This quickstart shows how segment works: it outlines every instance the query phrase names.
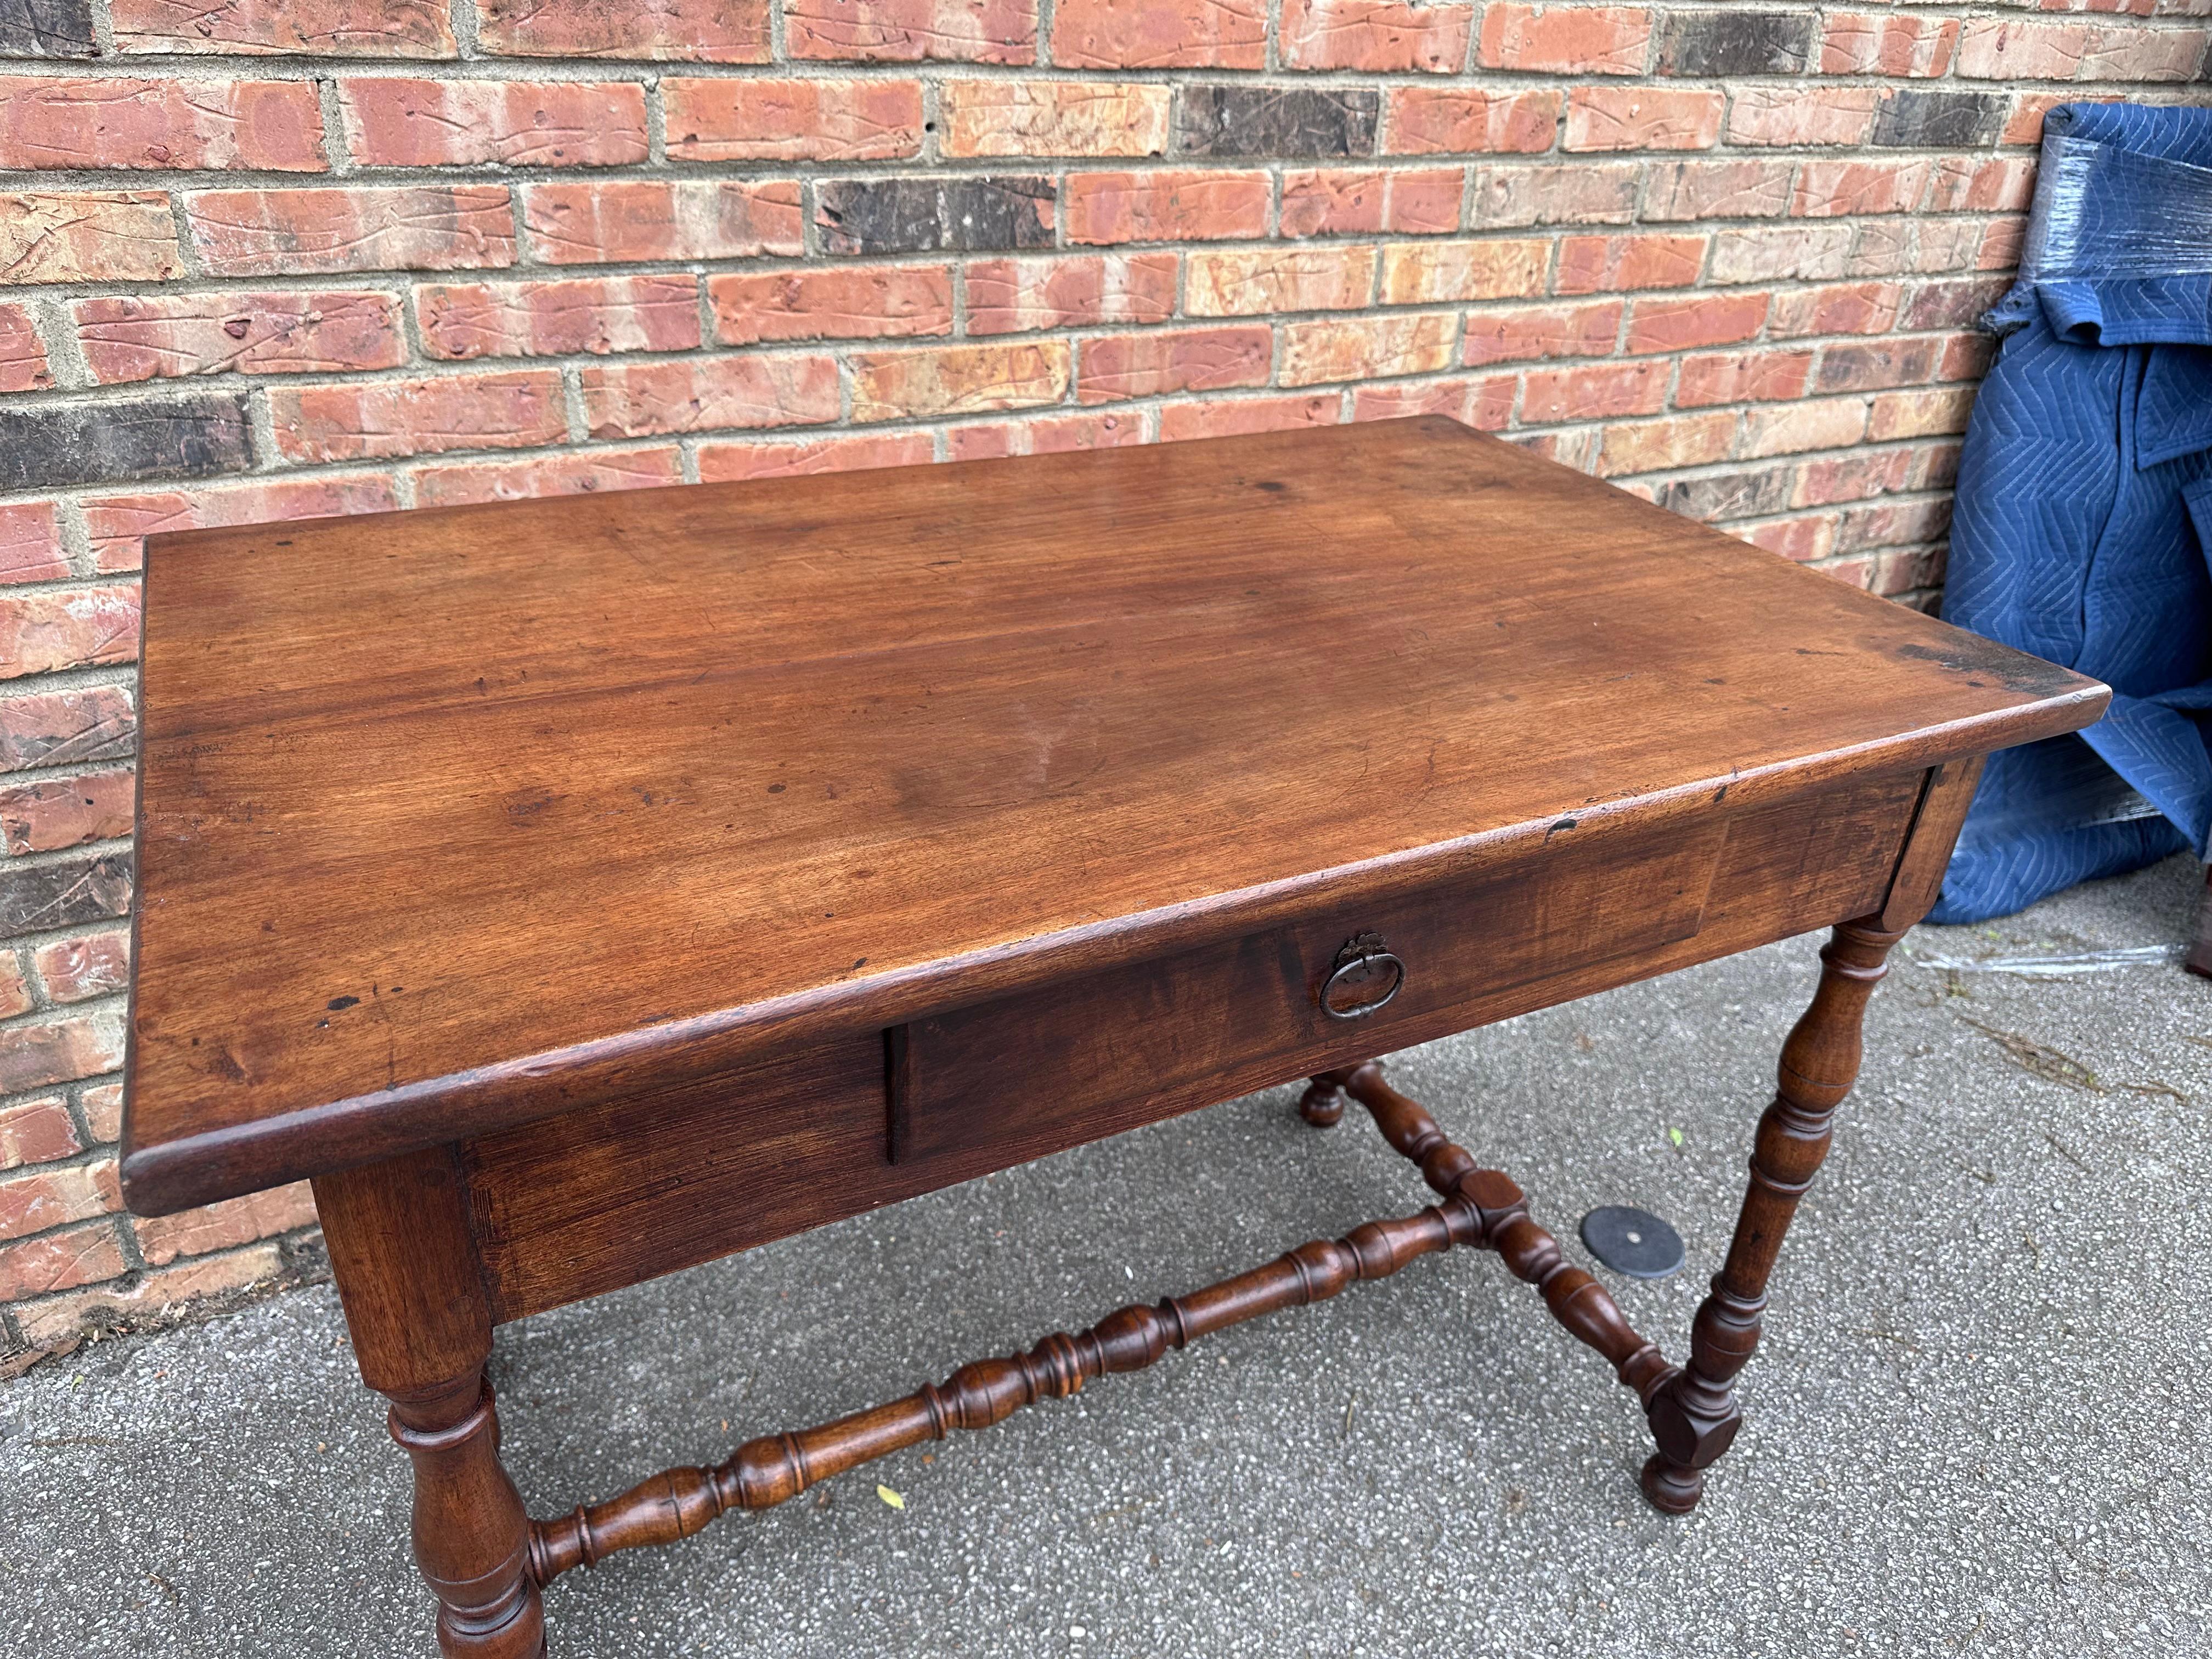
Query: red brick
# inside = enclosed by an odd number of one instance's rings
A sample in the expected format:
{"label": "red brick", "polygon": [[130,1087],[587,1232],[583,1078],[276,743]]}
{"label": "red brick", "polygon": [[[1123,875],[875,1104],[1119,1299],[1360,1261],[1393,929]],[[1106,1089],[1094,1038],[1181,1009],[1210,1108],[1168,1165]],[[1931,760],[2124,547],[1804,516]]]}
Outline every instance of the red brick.
{"label": "red brick", "polygon": [[1863,232],[1848,224],[1800,222],[1785,225],[1740,228],[1723,228],[1716,233],[1707,280],[1714,285],[1792,280],[1818,280],[1844,276],[1854,271],[1852,255]]}
{"label": "red brick", "polygon": [[317,1213],[307,1183],[301,1182],[171,1215],[134,1220],[132,1224],[142,1256],[150,1267],[164,1267],[181,1256],[201,1255],[313,1225]]}
{"label": "red brick", "polygon": [[2112,97],[2080,99],[2069,92],[2040,92],[2017,94],[1999,142],[2006,145],[2039,145],[2044,117],[2052,107],[2075,101],[2115,101]]}
{"label": "red brick", "polygon": [[1632,354],[1669,351],[1741,342],[1755,337],[1765,319],[1772,296],[1764,293],[1729,293],[1638,300],[1630,316],[1626,349]]}
{"label": "red brick", "polygon": [[1816,390],[1825,392],[1869,390],[1925,382],[1934,377],[1942,356],[1943,342],[1936,337],[1856,341],[1827,345],[1822,351]]}
{"label": "red brick", "polygon": [[552,183],[530,185],[525,192],[525,222],[540,258],[552,264],[778,256],[796,257],[805,251],[799,187],[796,181],[738,183],[703,179],[642,179],[602,183]]}
{"label": "red brick", "polygon": [[95,382],[108,384],[233,371],[258,374],[392,368],[405,360],[397,299],[380,292],[286,290],[275,292],[101,297],[75,301],[70,309],[79,343]]}
{"label": "red brick", "polygon": [[331,462],[469,449],[528,447],[560,442],[567,437],[559,374],[550,369],[455,374],[416,380],[277,388],[269,394],[279,450],[289,460]]}
{"label": "red brick", "polygon": [[380,76],[347,79],[339,83],[340,110],[348,148],[356,163],[378,166],[423,167],[486,163],[536,167],[629,164],[647,161],[645,94],[641,85],[622,82],[462,81]]}
{"label": "red brick", "polygon": [[1753,544],[1803,563],[1826,556],[1835,550],[1836,517],[1831,514],[1773,521],[1741,529],[1735,532]]}
{"label": "red brick", "polygon": [[71,573],[67,554],[61,543],[54,504],[46,501],[0,505],[0,584],[50,580],[65,578]]}
{"label": "red brick", "polygon": [[1170,393],[1263,385],[1269,375],[1273,343],[1272,329],[1262,325],[1155,331],[1087,339],[1081,343],[1077,387],[1079,402],[1091,404]]}
{"label": "red brick", "polygon": [[122,1286],[111,1284],[48,1297],[12,1310],[25,1340],[35,1346],[53,1346],[87,1329],[146,1328],[161,1322],[177,1305],[195,1303],[283,1278],[286,1267],[279,1245],[266,1242],[238,1250],[188,1261],[142,1274]]}
{"label": "red brick", "polygon": [[1641,8],[1503,3],[1494,0],[1484,10],[1477,61],[1485,68],[1554,73],[1637,76],[1645,73],[1651,33],[1651,14]]}
{"label": "red brick", "polygon": [[27,1170],[0,1177],[0,1240],[21,1239],[57,1227],[99,1217],[121,1207],[114,1158],[105,1156],[93,1164]]}
{"label": "red brick", "polygon": [[1687,287],[1696,283],[1708,239],[1701,235],[1653,234],[1568,236],[1561,240],[1554,290],[1562,295],[1642,289]]}
{"label": "red brick", "polygon": [[586,367],[579,373],[588,435],[604,439],[723,428],[754,428],[826,422],[837,418],[840,397],[836,361],[822,355],[744,355]]}
{"label": "red brick", "polygon": [[1808,459],[1798,467],[1790,503],[1793,507],[1827,505],[1882,495],[1908,487],[1909,470],[1913,459],[1911,452],[1901,449],[1867,452]]}
{"label": "red brick", "polygon": [[134,585],[40,592],[13,595],[0,593],[0,678],[137,660],[139,627],[139,589]]}
{"label": "red brick", "polygon": [[18,956],[13,949],[0,950],[0,1019],[12,1018],[30,1011],[34,1003]]}
{"label": "red brick", "polygon": [[1035,62],[1037,34],[1037,0],[785,0],[785,51],[789,58],[908,62],[928,59],[1016,64]]}
{"label": "red brick", "polygon": [[89,1085],[82,1091],[80,1099],[88,1127],[96,1141],[112,1142],[120,1139],[121,1129],[122,1087],[120,1084]]}
{"label": "red brick", "polygon": [[830,473],[845,471],[928,463],[934,459],[933,441],[927,433],[856,434],[790,442],[709,443],[700,445],[696,456],[701,482],[710,483]]}
{"label": "red brick", "polygon": [[199,191],[185,197],[186,217],[194,245],[208,273],[219,276],[290,275],[395,269],[476,269],[513,264],[515,247],[509,192],[505,185],[459,185],[451,186],[372,186]]}
{"label": "red brick", "polygon": [[1778,146],[1864,144],[1872,129],[1878,91],[1872,87],[1818,87],[1798,83],[1748,85],[1736,89],[1728,121],[1727,136],[1731,143]]}
{"label": "red brick", "polygon": [[127,772],[87,775],[66,780],[49,780],[0,789],[0,842],[9,855],[52,850],[130,835],[134,805],[134,775]]}
{"label": "red brick", "polygon": [[54,384],[43,342],[33,316],[24,306],[11,304],[0,304],[0,393],[46,389]]}
{"label": "red brick", "polygon": [[1223,316],[1363,307],[1369,303],[1376,266],[1376,250],[1368,245],[1341,247],[1268,247],[1253,250],[1197,251],[1186,257],[1183,310],[1190,316]]}
{"label": "red brick", "polygon": [[1704,465],[1726,459],[1736,432],[1737,417],[1733,412],[1713,412],[1631,424],[1608,425],[1603,429],[1601,449],[1593,469],[1601,476],[1613,477]]}
{"label": "red brick", "polygon": [[0,194],[0,285],[84,282],[166,281],[179,272],[181,260],[167,196],[159,191],[31,191]]}
{"label": "red brick", "polygon": [[1470,227],[1476,229],[1559,223],[1631,223],[1636,217],[1640,169],[1633,164],[1549,162],[1530,167],[1478,169]]}
{"label": "red brick", "polygon": [[1887,392],[1875,396],[1867,433],[1868,440],[1879,442],[1900,438],[1965,432],[1975,395],[1974,386]]}
{"label": "red brick", "polygon": [[1795,216],[1819,217],[1901,212],[1915,207],[1928,183],[1931,164],[1923,161],[1863,162],[1860,161],[1808,161],[1799,169],[1790,210]]}
{"label": "red brick", "polygon": [[1756,458],[1818,449],[1846,448],[1859,443],[1865,433],[1867,411],[1863,399],[1847,398],[1789,404],[1771,410],[1748,410],[1737,453],[1743,457]]}
{"label": "red brick", "polygon": [[213,4],[191,0],[109,0],[117,46],[124,52],[243,55],[262,54],[450,59],[458,52],[445,0],[224,0]]}
{"label": "red brick", "polygon": [[1137,411],[1097,411],[1070,416],[1033,416],[1025,419],[972,423],[953,428],[947,432],[947,459],[956,461],[988,459],[1021,454],[1036,454],[1125,447],[1144,442],[1143,416]]}
{"label": "red brick", "polygon": [[771,56],[770,0],[653,0],[644,5],[613,3],[611,0],[478,0],[478,43],[489,53],[515,56],[660,60],[742,64],[768,63]]}
{"label": "red brick", "polygon": [[1932,211],[2025,210],[2032,199],[2036,168],[2033,159],[2024,156],[1960,156],[1942,158],[1931,163],[1929,181],[1922,205]]}
{"label": "red brick", "polygon": [[[1401,169],[1385,175],[1386,182],[1382,228],[1401,234],[1448,234],[1459,229],[1465,181],[1462,169],[1455,167],[1442,168]],[[1286,174],[1285,211],[1288,211],[1288,185]]]}
{"label": "red brick", "polygon": [[1727,403],[1773,401],[1796,398],[1805,393],[1815,356],[1810,349],[1786,349],[1692,356],[1683,361],[1674,398],[1676,408],[1687,409]]}
{"label": "red brick", "polygon": [[119,686],[92,686],[81,689],[0,699],[0,773],[48,765],[79,764],[129,757],[137,752],[137,722],[129,691]]}
{"label": "red brick", "polygon": [[2212,33],[2203,29],[2145,30],[2138,26],[2106,26],[2090,29],[2088,44],[2081,58],[2079,79],[2095,82],[2182,82],[2205,80],[2204,66],[2212,50]]}
{"label": "red brick", "polygon": [[1272,191],[1272,179],[1263,172],[1200,171],[1145,173],[1085,173],[1070,174],[1066,180],[1066,238],[1070,243],[1096,245],[1141,241],[1251,238],[1266,234]]}
{"label": "red brick", "polygon": [[1600,428],[1579,428],[1510,434],[1505,440],[1533,454],[1585,472],[1594,471],[1599,453]]}
{"label": "red brick", "polygon": [[1267,0],[1060,0],[1055,4],[1052,40],[1053,61],[1062,67],[1152,70],[1176,68],[1261,70],[1266,68]]}
{"label": "red brick", "polygon": [[1443,415],[1485,431],[1501,431],[1510,424],[1514,401],[1518,387],[1516,377],[1509,374],[1475,379],[1466,378],[1416,383],[1397,382],[1358,386],[1354,391],[1352,419],[1356,422],[1391,419],[1425,415]]}
{"label": "red brick", "polygon": [[450,362],[493,356],[526,356],[683,350],[701,343],[696,278],[684,273],[557,281],[423,285],[414,289],[416,316],[426,356]]}
{"label": "red brick", "polygon": [[303,479],[273,478],[250,483],[96,498],[84,503],[83,510],[98,568],[103,571],[136,570],[142,564],[143,538],[163,532],[393,510],[399,505],[392,481],[381,476],[356,476]]}
{"label": "red brick", "polygon": [[1871,547],[1894,547],[1926,544],[1942,538],[1948,531],[1952,515],[1952,501],[1947,497],[1910,501],[1896,501],[1850,510],[1840,515],[1835,543],[1838,551],[1852,551]]}
{"label": "red brick", "polygon": [[767,340],[801,340],[947,335],[952,331],[952,279],[949,266],[877,267],[834,266],[795,271],[715,276],[708,283],[720,343],[743,346]]}
{"label": "red brick", "polygon": [[1679,150],[1710,149],[1717,142],[1725,100],[1718,91],[1689,88],[1663,88],[1647,85],[1632,87],[1597,86],[1575,88],[1569,96],[1563,148],[1570,151]]}
{"label": "red brick", "polygon": [[0,1030],[0,1094],[21,1093],[113,1072],[122,1064],[123,1047],[119,1029],[111,1022],[88,1017]]}
{"label": "red brick", "polygon": [[1958,43],[1954,73],[1957,78],[2015,81],[2075,79],[2090,33],[2084,26],[1996,18],[1970,18],[1965,21]]}
{"label": "red brick", "polygon": [[1338,424],[1341,395],[1330,392],[1322,394],[1226,399],[1166,405],[1160,411],[1160,438],[1163,442]]}
{"label": "red brick", "polygon": [[1960,30],[1958,20],[1859,13],[1829,13],[1826,16],[1820,67],[1823,74],[1875,74],[1893,78],[1940,77],[1948,70]]}
{"label": "red brick", "polygon": [[520,461],[490,461],[434,465],[414,469],[410,473],[418,507],[441,507],[480,502],[599,493],[675,485],[683,482],[679,453],[672,445],[640,450],[576,453]]}
{"label": "red brick", "polygon": [[1832,334],[1878,334],[1896,326],[1903,294],[1899,283],[1875,282],[1845,284],[1787,293],[1776,296],[1770,315],[1770,335],[1775,338]]}
{"label": "red brick", "polygon": [[1541,293],[1552,246],[1540,239],[1440,241],[1394,244],[1384,248],[1380,291],[1384,304],[1409,305],[1534,296]]}
{"label": "red brick", "polygon": [[0,1247],[0,1302],[7,1302],[121,1276],[126,1270],[113,1224],[100,1223]]}
{"label": "red brick", "polygon": [[1449,313],[1425,313],[1288,323],[1281,326],[1284,343],[1279,382],[1285,387],[1437,372],[1452,363],[1457,319]]}
{"label": "red brick", "polygon": [[104,168],[244,169],[305,172],[326,172],[319,107],[313,82],[223,79],[209,82],[92,77],[0,76],[0,168],[21,170]]}
{"label": "red brick", "polygon": [[1150,324],[1164,321],[1176,311],[1178,258],[1174,252],[1050,258],[977,260],[968,264],[965,278],[969,333],[989,335],[1103,324]]}
{"label": "red brick", "polygon": [[1168,144],[1170,89],[1165,86],[1144,86],[1109,82],[949,81],[939,90],[940,149],[945,156],[957,158],[1009,156],[1141,157],[1162,154]]}
{"label": "red brick", "polygon": [[1058,341],[952,346],[854,355],[852,420],[856,422],[988,411],[1059,403],[1066,398],[1071,380],[1071,355],[1068,342]]}
{"label": "red brick", "polygon": [[[126,932],[112,929],[40,945],[33,954],[34,966],[50,1000],[57,1003],[77,1002],[124,990],[129,982],[130,937]],[[128,833],[130,811],[126,803],[123,813],[124,829],[116,833]],[[115,775],[127,779],[128,773]]]}
{"label": "red brick", "polygon": [[1380,72],[1457,73],[1465,64],[1474,8],[1438,0],[1414,6],[1405,0],[1284,0],[1279,29],[1279,49],[1282,68],[1304,70],[1346,70]]}
{"label": "red brick", "polygon": [[1613,350],[1624,308],[1620,301],[1595,301],[1583,303],[1473,312],[1466,317],[1463,361],[1471,365],[1528,359],[1607,356]]}
{"label": "red brick", "polygon": [[924,123],[921,82],[909,80],[753,79],[666,77],[660,82],[670,159],[698,161],[750,160],[843,161],[903,158],[919,155]]}
{"label": "red brick", "polygon": [[1524,423],[1552,423],[1657,413],[1664,405],[1669,365],[1661,362],[1620,362],[1530,371],[1524,375],[1521,418]]}
{"label": "red brick", "polygon": [[0,1108],[0,1169],[9,1169],[67,1158],[82,1150],[82,1143],[62,1097],[45,1097]]}
{"label": "red brick", "polygon": [[1935,378],[1942,380],[1980,380],[1987,374],[1994,356],[1996,341],[1978,331],[1952,337],[1945,340]]}
{"label": "red brick", "polygon": [[1767,217],[1782,216],[1789,206],[1793,166],[1788,161],[1696,161],[1657,162],[1647,167],[1642,203],[1643,216],[1649,221],[1692,221],[1710,217]]}
{"label": "red brick", "polygon": [[[1972,321],[2000,300],[2011,283],[1999,276],[1966,276],[1946,283],[1920,283],[1913,291],[1913,298],[1905,309],[1901,327],[1956,327]],[[1891,283],[1891,310],[1896,310],[1896,283]],[[1862,330],[1871,335],[1879,330]]]}
{"label": "red brick", "polygon": [[1543,152],[1552,148],[1562,102],[1561,94],[1554,88],[1494,94],[1462,88],[1401,87],[1389,90],[1383,153],[1399,155]]}

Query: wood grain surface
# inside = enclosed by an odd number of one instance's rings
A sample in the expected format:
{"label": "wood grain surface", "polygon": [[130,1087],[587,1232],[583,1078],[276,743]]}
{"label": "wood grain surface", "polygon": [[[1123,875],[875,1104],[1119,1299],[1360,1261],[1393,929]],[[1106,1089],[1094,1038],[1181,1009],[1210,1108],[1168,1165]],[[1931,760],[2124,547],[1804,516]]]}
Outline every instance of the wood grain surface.
{"label": "wood grain surface", "polygon": [[1907,771],[2082,726],[2102,708],[2103,687],[1820,577],[1500,442],[1435,418],[1156,447],[185,533],[149,543],[138,917],[123,1182],[134,1209],[152,1213],[447,1142],[710,1073],[785,1046],[899,1024],[1046,982],[1244,934],[1300,915],[1319,894],[1358,902],[1479,873],[1550,836],[1595,839],[1841,778]]}

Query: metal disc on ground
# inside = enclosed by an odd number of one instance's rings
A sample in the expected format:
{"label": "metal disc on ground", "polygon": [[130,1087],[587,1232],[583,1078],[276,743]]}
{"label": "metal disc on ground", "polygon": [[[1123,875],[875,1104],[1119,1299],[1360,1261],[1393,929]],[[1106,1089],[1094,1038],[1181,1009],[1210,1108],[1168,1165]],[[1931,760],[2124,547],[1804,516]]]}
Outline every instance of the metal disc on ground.
{"label": "metal disc on ground", "polygon": [[1583,1243],[1603,1266],[1629,1277],[1652,1279],[1670,1276],[1684,1266],[1685,1252],[1680,1237],[1668,1223],[1650,1212],[1630,1206],[1609,1206],[1593,1209],[1582,1218],[1579,1229]]}

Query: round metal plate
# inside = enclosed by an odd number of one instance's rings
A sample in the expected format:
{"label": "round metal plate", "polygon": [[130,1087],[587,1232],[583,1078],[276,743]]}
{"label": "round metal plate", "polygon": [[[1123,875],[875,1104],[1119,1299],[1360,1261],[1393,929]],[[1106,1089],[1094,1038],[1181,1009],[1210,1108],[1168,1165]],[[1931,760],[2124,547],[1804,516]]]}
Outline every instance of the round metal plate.
{"label": "round metal plate", "polygon": [[1594,1209],[1581,1218],[1580,1233],[1583,1243],[1602,1265],[1626,1276],[1655,1280],[1672,1275],[1684,1266],[1685,1252],[1681,1239],[1674,1228],[1661,1218],[1642,1210],[1628,1206],[1609,1206]]}

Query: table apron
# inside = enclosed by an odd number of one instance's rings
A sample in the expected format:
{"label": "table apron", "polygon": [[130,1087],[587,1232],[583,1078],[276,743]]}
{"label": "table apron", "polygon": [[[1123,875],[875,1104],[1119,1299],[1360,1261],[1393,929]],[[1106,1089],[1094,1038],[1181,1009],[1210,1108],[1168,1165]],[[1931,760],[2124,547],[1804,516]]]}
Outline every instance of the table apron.
{"label": "table apron", "polygon": [[[812,1041],[715,1075],[465,1142],[459,1148],[472,1220],[496,1319],[512,1320],[1259,1089],[1883,909],[1930,775],[1916,771],[1852,780],[1750,808],[1715,807],[1691,823],[1586,846],[1563,834],[1508,866],[1376,904],[1318,900],[1307,916],[1221,944],[1092,974],[902,1026]],[[1320,1007],[1320,990],[1351,939],[1374,935],[1404,964],[1402,989],[1370,1018],[1332,1019]]]}

